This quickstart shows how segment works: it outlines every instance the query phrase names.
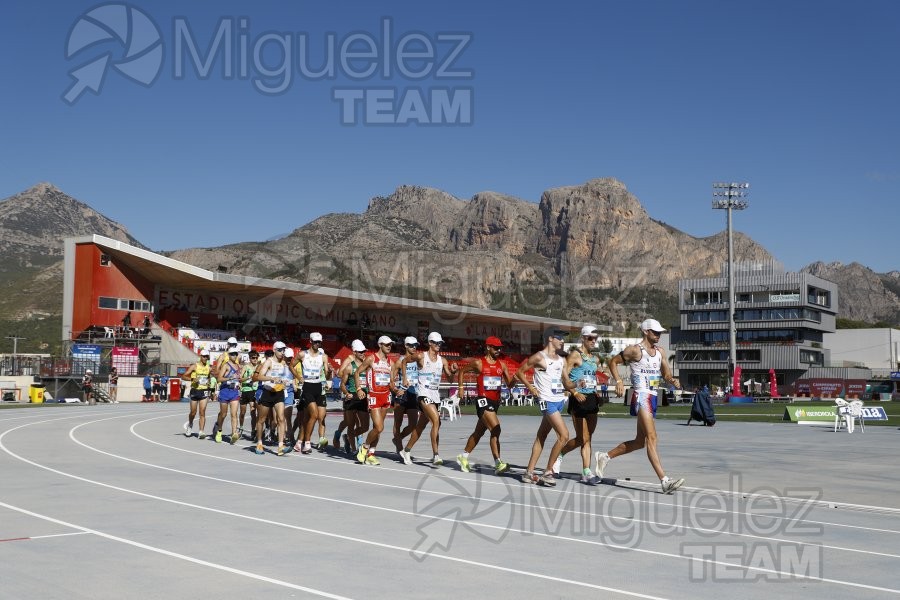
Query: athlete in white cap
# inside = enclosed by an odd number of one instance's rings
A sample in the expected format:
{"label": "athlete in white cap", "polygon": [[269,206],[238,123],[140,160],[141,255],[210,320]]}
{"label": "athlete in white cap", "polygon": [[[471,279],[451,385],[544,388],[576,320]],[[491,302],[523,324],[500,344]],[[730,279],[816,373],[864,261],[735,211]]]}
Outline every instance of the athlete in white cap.
{"label": "athlete in white cap", "polygon": [[657,435],[654,419],[657,406],[657,392],[661,379],[679,389],[681,383],[671,374],[666,357],[666,352],[658,343],[661,333],[666,331],[656,319],[647,319],[640,324],[643,335],[642,342],[628,347],[609,361],[608,366],[611,375],[615,382],[615,392],[618,397],[624,395],[624,385],[618,371],[618,365],[629,364],[631,376],[630,414],[637,417],[637,431],[635,439],[620,444],[608,452],[596,452],[596,475],[602,478],[605,467],[611,459],[646,447],[648,458],[661,483],[662,492],[668,494],[678,489],[684,482],[683,478],[671,479],[667,476],[661,464],[657,450]]}
{"label": "athlete in white cap", "polygon": [[[299,429],[297,441],[293,451],[308,454],[312,452],[311,438],[313,429],[320,417],[319,410],[325,411],[325,400],[324,391],[325,382],[331,377],[331,367],[328,356],[322,348],[323,337],[320,332],[312,332],[310,336],[310,348],[306,350],[301,350],[297,355],[292,366],[300,387],[300,392],[297,398],[297,415],[294,429]],[[322,438],[318,443],[322,444]]]}
{"label": "athlete in white cap", "polygon": [[421,411],[427,419],[420,418],[404,449],[400,454],[404,464],[412,464],[411,450],[421,435],[427,422],[431,422],[431,443],[433,454],[432,465],[442,465],[443,461],[439,454],[439,440],[440,418],[438,407],[440,403],[440,395],[439,388],[442,376],[446,375],[451,381],[458,370],[457,365],[444,360],[439,353],[444,341],[440,333],[432,331],[428,336],[429,349],[424,352],[417,352],[413,357],[407,356],[402,360],[401,371],[404,375],[404,386],[410,383],[405,375],[405,368],[407,363],[414,362],[418,365],[418,398]]}
{"label": "athlete in white cap", "polygon": [[193,434],[192,430],[195,417],[199,410],[199,425],[198,438],[205,439],[205,424],[207,403],[210,397],[210,392],[212,371],[209,362],[209,351],[205,348],[200,350],[198,362],[190,366],[180,378],[191,383],[189,395],[190,403],[189,418],[184,427],[184,435],[190,438]]}
{"label": "athlete in white cap", "polygon": [[342,430],[345,426],[348,432],[343,437],[344,451],[353,456],[357,455],[356,437],[366,431],[369,425],[368,406],[368,392],[366,379],[360,376],[360,369],[365,359],[366,348],[362,340],[356,339],[351,344],[352,353],[345,358],[338,372],[341,381],[340,390],[345,399],[343,404],[344,412],[344,419],[339,425],[335,435],[335,446]]}
{"label": "athlete in white cap", "polygon": [[259,387],[263,390],[258,402],[257,437],[256,454],[264,455],[263,435],[268,414],[270,410],[274,412],[278,444],[276,454],[280,456],[286,453],[284,445],[285,430],[284,409],[285,396],[284,391],[289,379],[293,379],[290,369],[290,365],[285,361],[284,354],[286,346],[283,342],[277,341],[273,346],[273,356],[262,362],[253,376],[253,380],[259,383]]}
{"label": "athlete in white cap", "polygon": [[[412,336],[407,336],[404,341],[405,353],[404,358],[411,358],[404,366],[402,359],[395,361],[392,367],[392,375],[397,391],[394,397],[393,428],[393,435],[392,440],[398,455],[403,449],[402,440],[414,431],[418,422],[419,414],[417,387],[418,375],[418,365],[415,359],[418,351],[418,340]],[[402,364],[408,385],[404,387],[403,381],[404,377],[399,371]],[[402,425],[404,415],[407,416],[408,424],[404,429]]]}

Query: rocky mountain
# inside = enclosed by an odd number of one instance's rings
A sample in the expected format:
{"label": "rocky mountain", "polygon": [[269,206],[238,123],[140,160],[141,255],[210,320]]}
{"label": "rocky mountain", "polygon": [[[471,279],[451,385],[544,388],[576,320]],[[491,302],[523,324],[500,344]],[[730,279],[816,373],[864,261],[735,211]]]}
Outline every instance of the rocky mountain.
{"label": "rocky mountain", "polygon": [[[648,297],[667,303],[670,317],[676,312],[671,298],[678,279],[718,274],[725,252],[725,233],[698,239],[653,219],[622,183],[612,179],[596,179],[581,185],[546,190],[538,204],[494,192],[479,193],[467,202],[435,189],[403,185],[389,196],[373,198],[364,214],[328,214],[278,240],[262,244],[239,244],[216,249],[193,249],[174,252],[171,257],[201,266],[249,275],[286,278],[376,292],[405,295],[433,301],[449,301],[486,308],[579,319],[591,318],[611,322],[633,320],[648,309]],[[738,260],[772,260],[768,252],[748,237],[736,233],[736,253]]]}
{"label": "rocky mountain", "polygon": [[[650,313],[668,324],[678,318],[674,292],[679,278],[717,275],[726,257],[726,232],[699,239],[652,218],[621,181],[597,178],[580,185],[548,189],[537,203],[494,192],[482,192],[465,201],[437,189],[403,185],[388,196],[373,197],[363,214],[327,214],[276,240],[235,244],[214,248],[193,248],[167,253],[174,258],[206,268],[258,277],[291,280],[422,299],[579,320],[588,319],[624,327]],[[62,294],[62,241],[65,237],[95,233],[143,247],[124,227],[44,182],[0,202],[0,278],[7,292],[0,297],[0,328],[27,332],[32,340],[57,337]],[[900,273],[877,274],[859,264],[814,263],[803,270],[839,283],[841,316],[859,321],[900,323]],[[768,261],[773,259],[765,249],[742,233],[734,233],[737,261]],[[39,331],[38,325],[50,319],[54,324]]]}
{"label": "rocky mountain", "polygon": [[839,317],[872,323],[879,321],[897,326],[900,322],[900,272],[894,271],[884,274],[878,274],[863,265],[855,262],[847,265],[837,262],[830,263],[814,262],[801,270],[836,283],[839,289]]}
{"label": "rocky mountain", "polygon": [[0,283],[4,284],[5,292],[0,298],[0,318],[24,318],[34,315],[60,314],[61,309],[63,238],[96,233],[143,247],[125,228],[48,183],[41,183],[25,191],[0,201]]}

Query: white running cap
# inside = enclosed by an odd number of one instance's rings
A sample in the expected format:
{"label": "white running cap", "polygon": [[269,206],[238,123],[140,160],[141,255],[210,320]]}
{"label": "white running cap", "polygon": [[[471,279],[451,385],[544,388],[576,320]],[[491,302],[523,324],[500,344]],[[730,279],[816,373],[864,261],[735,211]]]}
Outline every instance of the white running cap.
{"label": "white running cap", "polygon": [[367,350],[364,344],[361,340],[357,339],[351,343],[351,349],[355,352],[361,352]]}
{"label": "white running cap", "polygon": [[319,342],[323,341],[323,337],[321,333],[317,332],[314,332],[310,334],[310,341],[313,342]]}
{"label": "white running cap", "polygon": [[444,341],[440,333],[436,332],[433,332],[429,333],[428,338],[427,338],[429,342],[433,342],[444,343]]}
{"label": "white running cap", "polygon": [[394,342],[389,336],[383,335],[382,336],[378,338],[377,342],[379,345],[384,344],[393,344]]}
{"label": "white running cap", "polygon": [[643,331],[665,332],[666,331],[657,320],[651,318],[645,320],[641,323],[640,328]]}
{"label": "white running cap", "polygon": [[229,337],[227,341],[228,345],[237,345],[238,343],[237,339],[234,337]]}
{"label": "white running cap", "polygon": [[581,336],[587,336],[600,334],[599,333],[595,325],[584,325],[581,330]]}

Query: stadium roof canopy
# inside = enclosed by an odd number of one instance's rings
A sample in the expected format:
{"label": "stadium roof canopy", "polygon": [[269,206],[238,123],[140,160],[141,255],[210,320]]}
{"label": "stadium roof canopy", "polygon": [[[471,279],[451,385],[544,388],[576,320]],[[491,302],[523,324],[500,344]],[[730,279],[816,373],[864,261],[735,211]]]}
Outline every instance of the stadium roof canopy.
{"label": "stadium roof canopy", "polygon": [[[471,318],[483,323],[498,325],[523,330],[538,330],[551,326],[570,331],[578,331],[583,323],[447,303],[434,302],[331,287],[211,271],[116,240],[98,235],[91,235],[65,239],[63,327],[71,326],[76,274],[75,266],[76,246],[93,244],[117,265],[126,267],[151,282],[157,288],[188,289],[200,292],[229,293],[262,297],[274,293],[280,293],[301,303],[329,305],[363,311],[403,311],[413,315],[421,314],[452,322]],[[611,331],[611,327],[599,325],[597,329]]]}

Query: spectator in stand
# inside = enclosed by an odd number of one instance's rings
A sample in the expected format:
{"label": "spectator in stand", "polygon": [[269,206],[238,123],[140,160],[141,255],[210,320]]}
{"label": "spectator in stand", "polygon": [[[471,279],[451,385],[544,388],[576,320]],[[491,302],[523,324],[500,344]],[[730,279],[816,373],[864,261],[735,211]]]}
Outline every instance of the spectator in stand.
{"label": "spectator in stand", "polygon": [[149,314],[144,316],[143,324],[142,337],[149,337],[151,332],[151,319]]}
{"label": "spectator in stand", "polygon": [[162,386],[161,393],[161,400],[165,402],[169,400],[168,390],[169,376],[164,373],[161,377],[161,382]]}
{"label": "spectator in stand", "polygon": [[145,391],[144,401],[148,402],[152,400],[152,386],[151,375],[148,373],[143,380],[143,387]]}
{"label": "spectator in stand", "polygon": [[123,329],[127,329],[126,330],[132,326],[131,312],[129,311],[128,311],[121,321]]}

